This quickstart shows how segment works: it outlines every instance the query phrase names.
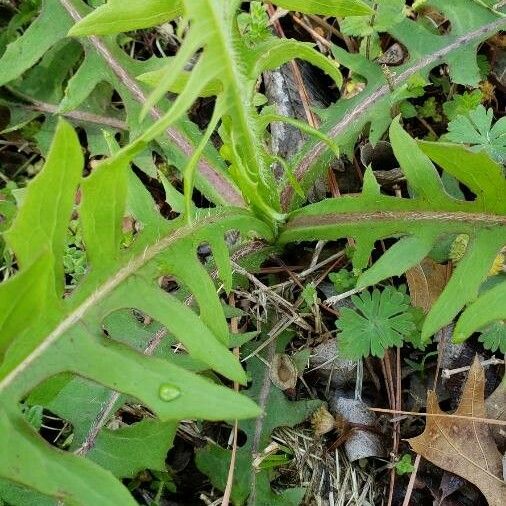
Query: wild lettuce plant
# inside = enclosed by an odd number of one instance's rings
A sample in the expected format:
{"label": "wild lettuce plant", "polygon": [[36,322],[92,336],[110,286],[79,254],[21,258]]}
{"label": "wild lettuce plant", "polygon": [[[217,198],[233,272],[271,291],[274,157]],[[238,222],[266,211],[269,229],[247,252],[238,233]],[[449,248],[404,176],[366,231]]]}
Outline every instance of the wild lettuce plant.
{"label": "wild lettuce plant", "polygon": [[[8,45],[0,60],[0,83],[8,85],[12,98],[4,101],[12,111],[25,110],[14,129],[43,114],[52,139],[40,137],[46,164],[30,184],[4,239],[16,259],[17,273],[0,286],[0,478],[69,504],[96,505],[136,504],[128,490],[104,467],[88,458],[48,446],[24,417],[20,405],[32,396],[47,406],[77,379],[89,379],[88,387],[115,391],[147,407],[161,424],[188,418],[223,420],[255,418],[261,413],[253,400],[227,387],[227,381],[245,385],[248,376],[230,349],[235,346],[214,281],[196,254],[200,244],[209,244],[224,291],[232,289],[232,255],[247,255],[259,244],[281,246],[299,241],[354,238],[357,246],[353,259],[359,289],[402,274],[427,256],[438,242],[449,235],[466,234],[470,241],[448,285],[427,316],[421,333],[424,341],[463,312],[456,325],[455,339],[460,341],[506,317],[506,306],[494,302],[506,299],[506,282],[485,283],[497,255],[506,244],[506,184],[503,168],[483,151],[468,150],[464,145],[415,141],[391,115],[392,107],[406,98],[409,79],[446,62],[455,83],[470,84],[477,80],[476,48],[482,41],[506,26],[503,15],[469,0],[429,1],[448,15],[454,29],[447,36],[431,33],[400,11],[389,22],[372,24],[376,32],[386,31],[406,45],[410,57],[390,80],[376,62],[334,47],[334,61],[317,52],[311,44],[270,37],[246,45],[237,22],[241,0],[147,0],[143,2],[109,1],[94,10],[80,0],[43,0],[40,14],[23,34]],[[303,59],[323,70],[339,87],[342,83],[341,64],[368,80],[364,92],[350,100],[341,99],[323,113],[325,122],[320,130],[256,106],[256,84],[260,74],[295,58]],[[367,170],[361,195],[339,197],[304,206],[304,191],[334,155],[348,150],[368,123],[373,142],[387,131],[408,185],[409,196],[400,198],[383,194],[371,169]],[[175,56],[137,63],[122,52],[115,34],[168,22],[182,15],[184,39]],[[188,354],[155,356],[150,341],[141,349],[104,330],[109,316],[127,309],[146,315],[160,324],[162,337],[183,345]],[[166,181],[167,198],[179,204],[180,218],[165,220],[131,165],[141,166],[144,154],[159,153],[182,172],[184,196]],[[348,25],[369,26],[374,13],[371,2],[356,0],[278,0],[277,6],[304,12],[349,18]],[[267,149],[268,125],[275,121],[288,121],[312,137],[294,160],[281,160]],[[86,270],[71,290],[65,290],[65,252],[69,222],[77,220],[86,257]],[[203,133],[187,119],[187,112],[201,95],[215,98],[211,120]],[[441,169],[471,191],[475,198],[466,200],[450,196],[441,180]],[[81,126],[100,161],[89,170],[75,128]],[[388,238],[397,240],[377,262],[367,269],[376,240]],[[47,95],[36,81],[44,67],[62,71],[48,76],[53,92]],[[200,210],[192,199],[195,186],[217,207]],[[240,249],[231,253],[224,237],[232,230],[240,233]],[[270,167],[277,162],[286,170],[282,182],[276,181]],[[123,116],[109,102],[114,91],[124,102]],[[170,276],[179,286],[176,294],[163,289],[163,280]],[[125,219],[136,225],[127,242],[123,230]],[[220,139],[219,153],[209,140],[216,132]],[[106,116],[105,134],[97,129]],[[212,381],[200,372],[213,370]],[[119,147],[113,137],[121,131]],[[197,55],[190,71],[187,63]]]}

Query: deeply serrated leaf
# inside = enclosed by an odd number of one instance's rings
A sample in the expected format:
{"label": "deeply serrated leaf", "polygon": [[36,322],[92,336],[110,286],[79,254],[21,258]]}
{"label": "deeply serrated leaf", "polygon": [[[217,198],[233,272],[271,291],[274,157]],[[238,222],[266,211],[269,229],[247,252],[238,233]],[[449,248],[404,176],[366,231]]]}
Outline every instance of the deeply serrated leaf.
{"label": "deeply serrated leaf", "polygon": [[[15,311],[3,324],[13,336],[0,370],[0,397],[3,407],[2,434],[11,433],[10,439],[1,437],[0,476],[28,486],[53,497],[68,497],[77,504],[131,504],[126,491],[98,467],[78,457],[62,458],[55,449],[48,448],[35,433],[28,434],[10,413],[17,409],[16,404],[46,379],[61,373],[70,372],[137,399],[148,407],[164,421],[196,417],[213,419],[240,418],[258,415],[258,409],[252,401],[161,358],[149,357],[127,345],[101,335],[103,325],[109,315],[118,309],[141,308],[156,315],[190,351],[224,375],[240,382],[245,382],[245,375],[236,357],[227,350],[228,331],[222,308],[213,283],[197,257],[197,246],[203,242],[223,241],[226,231],[233,229],[245,234],[270,235],[269,228],[244,211],[233,210],[204,213],[194,224],[185,226],[181,220],[167,222],[159,214],[149,194],[131,172],[126,180],[123,175],[128,168],[120,161],[118,166],[101,166],[81,181],[82,158],[76,134],[68,124],[61,122],[46,165],[29,188],[9,237],[14,253],[20,257],[20,280],[44,251],[50,251],[52,278],[56,271],[62,272],[63,250],[66,245],[66,224],[70,219],[77,183],[72,176],[83,183],[83,206],[80,217],[87,232],[87,252],[91,261],[86,274],[73,293],[62,299],[53,295],[44,302],[44,319],[35,320],[26,334],[26,321]],[[170,274],[176,274],[179,282],[189,288],[200,305],[200,317],[158,286],[158,278]],[[140,229],[130,247],[124,247],[118,239],[126,202]],[[31,222],[40,223],[40,233],[33,235],[33,249],[28,249],[26,241],[27,228]],[[36,473],[32,464],[35,450],[45,462]],[[82,483],[94,483],[93,492],[86,493]],[[47,198],[55,189],[62,192],[58,199]],[[68,177],[67,185],[59,184],[64,174]],[[116,180],[124,184],[113,185]],[[110,258],[100,258],[107,253]]]}
{"label": "deeply serrated leaf", "polygon": [[[399,103],[399,89],[406,85],[414,74],[426,78],[431,69],[446,61],[449,65],[450,75],[454,82],[476,86],[480,79],[476,56],[476,50],[481,42],[506,26],[506,19],[469,0],[456,0],[449,2],[442,0],[432,0],[430,5],[440,10],[450,19],[452,31],[445,35],[431,33],[419,23],[406,18],[388,30],[389,34],[407,48],[409,56],[402,65],[395,68],[395,74],[388,79],[380,65],[370,61],[360,54],[350,54],[341,48],[334,46],[333,53],[339,63],[365,78],[367,83],[364,90],[351,98],[342,98],[324,112],[322,130],[335,140],[345,153],[351,154],[354,143],[365,127],[369,124],[369,136],[372,142],[378,141],[391,123],[390,109]],[[318,176],[325,171],[331,155],[324,144],[314,139],[309,139],[293,160],[294,173],[301,182],[303,190],[310,188]],[[288,184],[280,198],[285,209],[292,209],[302,200],[294,194],[293,190]]]}
{"label": "deeply serrated leaf", "polygon": [[[394,150],[399,158],[409,186],[414,190],[414,197],[401,199],[378,194],[378,187],[370,183],[371,173],[367,176],[361,196],[347,196],[318,203],[293,213],[279,240],[283,243],[298,240],[319,239],[335,239],[339,237],[356,237],[355,268],[365,268],[376,240],[388,237],[403,237],[358,280],[358,286],[363,287],[404,271],[420,262],[440,238],[456,233],[467,234],[472,238],[465,254],[443,292],[427,316],[422,333],[425,340],[449,322],[468,304],[475,301],[497,255],[506,242],[506,205],[503,197],[506,192],[506,182],[501,167],[483,153],[474,153],[460,146],[435,143],[417,143],[404,132],[395,120],[390,130]],[[474,201],[458,200],[447,194],[429,157],[450,174],[469,187],[476,196]],[[483,325],[504,317],[502,310],[484,307]],[[464,336],[469,335],[467,328]]]}
{"label": "deeply serrated leaf", "polygon": [[409,311],[409,298],[406,294],[391,287],[387,287],[382,291],[375,289],[372,293],[366,292],[352,298],[355,308],[342,308],[336,325],[340,332],[338,336],[339,348],[346,358],[356,360],[370,355],[382,357],[386,349],[395,346],[401,346],[404,339],[413,334],[416,329],[415,322],[412,315]]}

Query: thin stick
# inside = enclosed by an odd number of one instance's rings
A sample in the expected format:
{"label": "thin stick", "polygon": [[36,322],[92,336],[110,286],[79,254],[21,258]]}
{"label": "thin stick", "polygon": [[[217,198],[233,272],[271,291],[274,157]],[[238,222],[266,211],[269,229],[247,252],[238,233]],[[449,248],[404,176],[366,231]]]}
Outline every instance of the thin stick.
{"label": "thin stick", "polygon": [[[297,275],[296,275],[299,280],[301,280],[307,277],[314,272],[318,270],[322,267],[330,263],[334,262],[330,269],[334,268],[335,263],[341,260],[345,255],[345,251],[341,251],[332,255],[326,259],[320,262],[314,266],[308,268]],[[270,286],[271,289],[283,288],[293,283],[289,280],[278,284]]]}
{"label": "thin stick", "polygon": [[[466,372],[470,369],[470,366],[467,366],[454,369],[443,369],[441,376],[446,379],[450,378],[452,375],[461,373]],[[482,361],[481,364],[483,367],[493,365],[504,365],[505,361],[492,356],[490,359]]]}
{"label": "thin stick", "polygon": [[[102,428],[109,419],[113,409],[121,394],[117,391],[113,391],[103,406],[99,414],[90,429],[85,440],[79,448],[74,453],[78,455],[86,455],[94,446],[99,433]],[[150,339],[144,351],[144,355],[151,355],[159,345],[167,333],[167,329],[162,328]]]}
{"label": "thin stick", "polygon": [[[401,394],[402,390],[401,365],[400,354],[401,354],[399,346],[396,349],[396,354],[395,399],[395,410],[402,410],[402,398]],[[396,421],[394,425],[394,438],[393,449],[394,459],[397,456],[399,447],[400,435],[400,421]],[[391,468],[389,493],[387,506],[391,506],[393,498],[396,476],[395,468]]]}
{"label": "thin stick", "polygon": [[296,16],[292,14],[291,16],[292,20],[298,24],[313,37],[313,39],[319,42],[328,49],[331,49],[332,45],[333,44],[323,37],[311,27],[309,26]]}
{"label": "thin stick", "polygon": [[[318,122],[309,105],[309,97],[301,74],[297,63],[293,59],[290,63],[300,98],[303,106],[308,123],[316,129],[318,126]],[[273,24],[276,31],[281,38],[285,38],[285,35],[281,25],[278,19],[274,19]],[[268,10],[270,17],[273,18],[277,10],[271,5],[269,5]]]}
{"label": "thin stick", "polygon": [[[234,422],[232,438],[232,450],[226,485],[222,501],[222,506],[229,506],[232,491],[237,452],[238,430],[238,422],[237,418]],[[238,334],[238,317],[232,317],[230,325],[232,334]],[[235,300],[234,295],[232,292],[229,297],[229,304],[233,307],[235,307]],[[239,348],[235,347],[234,350],[234,354],[238,359],[240,356]],[[239,392],[239,384],[234,381],[234,391]]]}
{"label": "thin stick", "polygon": [[[395,392],[392,374],[390,358],[390,351],[387,350],[384,357],[381,361],[382,365],[382,369],[388,394],[390,408],[397,409],[396,397]],[[395,470],[393,467],[390,472],[390,476],[388,490],[388,495],[387,506],[391,506],[391,502],[393,498],[393,494],[395,481]],[[398,422],[394,422],[394,429],[392,433],[392,450],[391,454],[395,454],[398,443],[398,431],[397,433]]]}
{"label": "thin stick", "polygon": [[231,263],[234,270],[242,275],[246,277],[267,294],[274,300],[286,309],[295,317],[294,321],[303,328],[307,330],[311,330],[311,328],[303,318],[297,314],[297,313],[294,309],[293,305],[286,300],[268,287],[254,276],[244,269],[239,265],[232,261]]}
{"label": "thin stick", "polygon": [[344,41],[345,41],[345,38],[341,32],[334,26],[330,24],[319,16],[308,14],[307,17],[318,24],[323,28],[327,30],[340,39]]}
{"label": "thin stick", "polygon": [[367,408],[371,411],[381,413],[396,415],[408,415],[422,417],[449,418],[454,419],[465,420],[471,422],[481,423],[502,426],[506,426],[506,421],[486,418],[468,416],[442,413],[435,414],[431,413],[424,413],[380,408]]}
{"label": "thin stick", "polygon": [[433,389],[434,391],[436,388],[439,377],[439,374],[441,369],[441,365],[443,357],[445,350],[447,339],[447,335],[448,325],[438,332],[439,340],[437,348],[438,353],[437,360],[436,370],[434,378]]}
{"label": "thin stick", "polygon": [[380,360],[380,361],[382,372],[386,387],[388,402],[388,404],[392,407],[394,407],[392,393],[389,387],[389,385],[387,379],[387,374],[386,370],[385,361],[384,360]]}
{"label": "thin stick", "polygon": [[[299,66],[295,60],[291,60],[290,64],[299,95],[303,106],[308,123],[314,128],[319,128],[319,121],[317,117],[310,108],[310,100]],[[334,197],[340,196],[340,191],[332,167],[329,167],[327,173],[328,183]],[[317,32],[297,18],[292,16],[294,20],[302,25],[315,40],[325,45],[325,47],[329,48],[329,42],[318,34]],[[279,20],[275,20],[273,24],[279,35],[284,38],[285,35]],[[271,17],[275,14],[275,10],[272,5],[267,8]]]}
{"label": "thin stick", "polygon": [[74,120],[106,126],[121,130],[127,130],[128,128],[126,122],[116,118],[94,114],[84,111],[77,110],[65,112],[60,112],[58,106],[53,104],[47,103],[36,99],[9,87],[6,87],[10,92],[22,99],[31,103],[29,104],[25,104],[21,103],[11,104],[11,107],[24,109],[51,114],[57,114]]}
{"label": "thin stick", "polygon": [[362,288],[355,288],[346,292],[344,292],[338,295],[330,297],[323,302],[328,305],[334,305],[338,302],[358,293],[362,292],[365,288],[366,287]]}
{"label": "thin stick", "polygon": [[419,465],[421,459],[421,455],[417,453],[414,464],[414,468],[410,476],[410,478],[406,492],[406,493],[402,506],[409,506],[409,504],[412,493],[414,486]]}

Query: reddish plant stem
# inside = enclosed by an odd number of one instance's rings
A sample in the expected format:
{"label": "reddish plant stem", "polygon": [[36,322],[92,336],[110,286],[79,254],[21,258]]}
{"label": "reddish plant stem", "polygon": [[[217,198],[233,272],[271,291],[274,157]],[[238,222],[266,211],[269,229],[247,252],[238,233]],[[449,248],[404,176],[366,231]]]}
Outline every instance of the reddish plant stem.
{"label": "reddish plant stem", "polygon": [[[198,167],[200,174],[222,197],[224,201],[233,206],[245,207],[244,199],[237,189],[221,174],[215,169],[209,161],[202,157],[198,163]],[[94,36],[89,36],[88,39],[94,47],[137,101],[144,104],[147,99],[142,89],[124,67],[117,61],[101,38]],[[191,156],[194,150],[194,146],[183,134],[173,127],[166,128],[166,135],[187,157]],[[81,21],[82,17],[71,0],[60,0],[61,3],[75,22]],[[150,115],[155,121],[161,118],[164,114],[158,108],[154,106],[150,108]]]}
{"label": "reddish plant stem", "polygon": [[[332,139],[342,134],[356,122],[372,107],[391,93],[391,85],[397,87],[426,67],[442,62],[445,56],[473,41],[498,30],[505,24],[505,20],[501,18],[472,31],[457,38],[451,43],[439,50],[421,59],[415,64],[393,78],[391,83],[379,87],[369,95],[330,129],[328,134]],[[327,149],[326,143],[318,142],[304,155],[295,171],[295,175],[300,182],[311,168]],[[281,200],[284,209],[288,209],[295,193],[291,186],[286,186],[282,193]]]}

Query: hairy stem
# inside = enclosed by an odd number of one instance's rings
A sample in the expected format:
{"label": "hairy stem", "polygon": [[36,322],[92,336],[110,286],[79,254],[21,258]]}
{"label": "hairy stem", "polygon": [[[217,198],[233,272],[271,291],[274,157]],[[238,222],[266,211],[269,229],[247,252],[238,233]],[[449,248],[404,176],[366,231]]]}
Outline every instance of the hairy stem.
{"label": "hairy stem", "polygon": [[[224,201],[234,206],[244,207],[244,200],[238,190],[202,156],[198,163],[198,167],[200,174],[222,197]],[[103,58],[121,81],[128,89],[134,98],[140,103],[144,104],[147,98],[143,91],[136,81],[128,72],[114,57],[103,41],[98,36],[89,36],[89,40],[96,50]],[[180,132],[175,127],[170,127],[166,129],[166,136],[188,157],[192,155],[194,148],[190,141]],[[81,21],[82,17],[71,0],[60,0],[61,3],[75,22]],[[150,115],[155,121],[161,118],[163,114],[156,106],[150,107]]]}
{"label": "hairy stem", "polygon": [[287,223],[285,230],[301,228],[314,228],[322,226],[345,224],[356,222],[358,223],[366,221],[373,224],[373,222],[392,221],[412,222],[413,221],[443,221],[473,223],[481,225],[498,226],[506,226],[506,216],[494,215],[482,213],[451,212],[423,211],[406,211],[402,212],[384,211],[373,212],[335,213],[310,216],[296,216]]}
{"label": "hairy stem", "polygon": [[[506,25],[505,19],[501,18],[459,37],[451,43],[439,50],[421,59],[415,64],[397,76],[393,77],[392,82],[379,87],[355,107],[340,121],[332,127],[328,133],[329,137],[334,138],[342,134],[363,116],[369,109],[391,93],[391,85],[397,87],[403,84],[413,75],[427,67],[436,65],[452,52],[488,34],[493,34]],[[311,168],[324,153],[328,147],[321,141],[313,146],[305,155],[294,172],[297,179],[302,180]],[[295,192],[291,186],[286,186],[282,193],[281,199],[284,210],[288,209]]]}

